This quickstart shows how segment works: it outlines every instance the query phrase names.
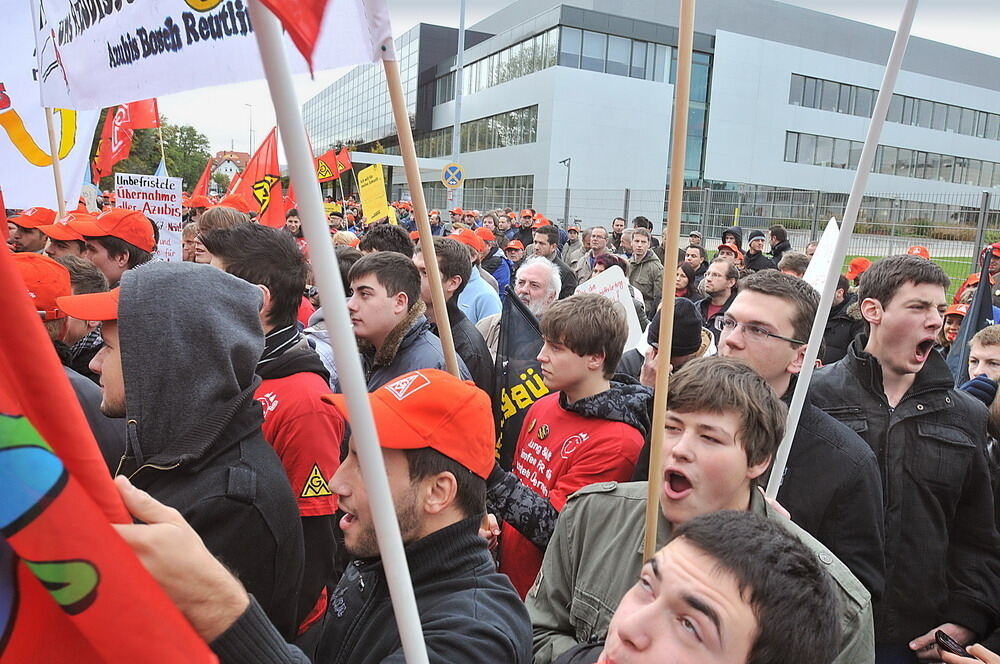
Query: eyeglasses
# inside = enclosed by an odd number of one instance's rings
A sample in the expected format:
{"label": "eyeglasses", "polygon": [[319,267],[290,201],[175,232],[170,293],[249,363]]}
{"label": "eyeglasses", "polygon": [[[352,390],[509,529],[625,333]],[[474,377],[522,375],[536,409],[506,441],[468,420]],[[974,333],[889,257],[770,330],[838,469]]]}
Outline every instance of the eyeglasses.
{"label": "eyeglasses", "polygon": [[716,317],[714,324],[717,330],[724,332],[732,332],[736,327],[740,326],[749,338],[756,341],[763,341],[768,338],[776,338],[797,345],[803,345],[808,342],[775,334],[763,328],[753,324],[741,323],[728,316]]}

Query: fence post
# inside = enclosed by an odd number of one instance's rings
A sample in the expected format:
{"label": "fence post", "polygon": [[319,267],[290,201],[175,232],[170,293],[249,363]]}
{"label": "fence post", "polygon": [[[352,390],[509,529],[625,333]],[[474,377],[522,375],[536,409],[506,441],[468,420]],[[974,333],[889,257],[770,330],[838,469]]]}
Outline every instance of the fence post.
{"label": "fence post", "polygon": [[988,215],[991,192],[983,190],[981,198],[981,204],[977,224],[976,236],[972,255],[970,272],[975,272],[978,268],[978,260],[979,254],[984,244],[985,228]]}
{"label": "fence post", "polygon": [[[711,212],[712,198],[712,189],[707,187],[702,190],[702,213],[701,217],[702,221],[701,226],[701,232],[704,238],[709,238],[709,228]],[[702,239],[704,243],[706,240]]]}
{"label": "fence post", "polygon": [[816,190],[814,197],[813,211],[811,223],[810,236],[810,242],[816,241],[818,234],[820,200],[821,194],[820,190]]}
{"label": "fence post", "polygon": [[624,193],[624,203],[623,216],[627,221],[629,217],[630,203],[630,188],[625,188]]}

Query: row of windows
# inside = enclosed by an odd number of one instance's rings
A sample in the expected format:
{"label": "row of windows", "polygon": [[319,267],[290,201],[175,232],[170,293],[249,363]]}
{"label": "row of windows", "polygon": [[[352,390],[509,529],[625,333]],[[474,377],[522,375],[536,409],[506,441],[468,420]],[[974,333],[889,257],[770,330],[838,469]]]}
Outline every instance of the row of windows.
{"label": "row of windows", "polygon": [[[1000,187],[1000,163],[891,146],[879,145],[876,151],[872,172],[911,178],[942,181],[981,187]],[[784,161],[789,162],[844,169],[857,169],[863,144],[858,141],[794,132],[786,132]]]}
{"label": "row of windows", "polygon": [[559,51],[558,65],[562,66],[663,82],[666,78],[668,47],[663,45],[574,28],[562,27]]}
{"label": "row of windows", "polygon": [[[537,140],[537,118],[538,106],[534,105],[462,123],[461,152],[466,153],[532,143]],[[452,127],[445,127],[422,135],[414,139],[417,157],[436,158],[448,156],[452,154]],[[386,153],[399,154],[399,144],[386,147]]]}
{"label": "row of windows", "polygon": [[[887,114],[887,121],[908,125],[996,140],[1000,140],[1000,114],[993,113],[897,94],[893,94]],[[878,91],[874,89],[796,74],[792,74],[789,95],[789,104],[871,118]]]}

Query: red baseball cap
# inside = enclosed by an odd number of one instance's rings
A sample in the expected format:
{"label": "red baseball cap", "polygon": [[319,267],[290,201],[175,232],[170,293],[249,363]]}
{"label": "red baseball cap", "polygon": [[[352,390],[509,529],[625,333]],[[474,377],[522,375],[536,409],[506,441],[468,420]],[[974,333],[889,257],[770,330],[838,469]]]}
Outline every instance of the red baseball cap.
{"label": "red baseball cap", "polygon": [[28,252],[12,253],[15,266],[22,278],[36,309],[45,321],[63,318],[68,314],[56,303],[62,296],[72,294],[70,274],[67,268],[45,255]]}
{"label": "red baseball cap", "polygon": [[528,217],[532,217],[535,213],[531,212],[533,211],[529,209],[522,209],[520,212],[520,216],[523,217],[527,216]]}
{"label": "red baseball cap", "polygon": [[208,197],[204,195],[196,195],[189,198],[187,204],[188,207],[201,208],[206,208],[212,206],[212,203]]}
{"label": "red baseball cap", "polygon": [[477,235],[485,241],[490,242],[495,241],[495,236],[491,230],[485,227],[479,227],[474,230],[475,234]]}
{"label": "red baseball cap", "polygon": [[574,225],[572,225],[567,228],[567,232],[572,232],[574,231],[579,232],[579,227]]}
{"label": "red baseball cap", "polygon": [[550,221],[543,217],[536,217],[536,219],[532,226],[533,229],[536,229],[552,225]]}
{"label": "red baseball cap", "polygon": [[[221,199],[217,205],[220,207],[228,207],[249,215],[252,209],[244,194],[230,194]],[[192,207],[201,207],[193,203],[192,203]],[[194,199],[198,199],[200,197],[194,197]]]}
{"label": "red baseball cap", "polygon": [[120,288],[116,287],[110,291],[77,295],[70,295],[57,298],[56,302],[59,308],[71,317],[81,320],[101,321],[114,320],[118,319],[118,309]]}
{"label": "red baseball cap", "polygon": [[959,303],[957,304],[953,304],[948,307],[944,313],[944,316],[953,315],[958,315],[964,317],[968,314],[969,304],[965,303]]}
{"label": "red baseball cap", "polygon": [[915,245],[908,248],[906,254],[911,255],[919,256],[926,259],[930,260],[930,254],[927,248],[919,245]]}
{"label": "red baseball cap", "polygon": [[518,240],[512,240],[506,245],[505,251],[511,249],[524,250],[524,245]]}
{"label": "red baseball cap", "polygon": [[994,243],[990,245],[991,255],[1000,257],[1000,243]]}
{"label": "red baseball cap", "polygon": [[[488,477],[495,464],[495,438],[491,403],[488,395],[469,381],[463,381],[446,372],[435,369],[423,369],[404,374],[374,391],[369,396],[381,448],[402,450],[431,448],[458,463],[483,479]],[[328,394],[321,398],[336,407],[345,418],[350,418],[344,394]]]}
{"label": "red baseball cap", "polygon": [[43,225],[47,225],[52,224],[55,220],[56,212],[50,209],[42,207],[33,207],[22,210],[19,215],[11,217],[10,221],[21,227],[33,229]]}
{"label": "red baseball cap", "polygon": [[90,213],[72,212],[65,216],[56,220],[51,224],[38,227],[46,236],[53,240],[60,241],[84,241],[84,236],[72,228],[69,224],[70,221],[81,220],[96,223],[96,217]]}
{"label": "red baseball cap", "polygon": [[486,247],[485,243],[482,238],[469,228],[462,228],[453,232],[450,237],[462,243],[472,247],[478,251],[483,251]]}
{"label": "red baseball cap", "polygon": [[869,268],[872,264],[870,260],[864,257],[856,257],[849,262],[849,269],[845,276],[849,280],[853,280],[857,278]]}
{"label": "red baseball cap", "polygon": [[156,247],[154,237],[152,223],[148,218],[139,211],[122,208],[109,208],[97,217],[89,220],[81,214],[76,220],[70,219],[69,224],[72,229],[84,236],[95,237],[113,236],[151,253]]}
{"label": "red baseball cap", "polygon": [[449,212],[454,215],[455,214],[462,215],[463,213],[463,209],[459,207],[458,207],[451,209]]}
{"label": "red baseball cap", "polygon": [[717,251],[720,251],[724,248],[728,249],[735,253],[738,258],[742,258],[743,254],[740,250],[735,244],[729,243],[725,243],[718,246]]}
{"label": "red baseball cap", "polygon": [[420,236],[419,231],[415,230],[410,232],[409,236],[412,241],[416,241],[418,240]]}

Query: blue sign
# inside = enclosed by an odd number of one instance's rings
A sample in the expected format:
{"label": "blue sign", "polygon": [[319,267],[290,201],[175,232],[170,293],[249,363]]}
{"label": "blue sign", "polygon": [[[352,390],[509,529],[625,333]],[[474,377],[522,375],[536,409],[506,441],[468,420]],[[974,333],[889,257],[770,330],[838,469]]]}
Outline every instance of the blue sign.
{"label": "blue sign", "polygon": [[442,183],[448,188],[454,189],[460,187],[464,179],[464,172],[462,166],[456,163],[451,163],[444,167],[442,171]]}

